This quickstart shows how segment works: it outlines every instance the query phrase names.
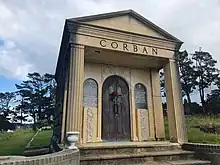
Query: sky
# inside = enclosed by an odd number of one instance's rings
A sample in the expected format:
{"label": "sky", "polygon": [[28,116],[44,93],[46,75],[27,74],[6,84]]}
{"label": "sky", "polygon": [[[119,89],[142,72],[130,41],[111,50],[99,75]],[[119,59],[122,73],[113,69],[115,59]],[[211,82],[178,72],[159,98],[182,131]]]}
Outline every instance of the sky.
{"label": "sky", "polygon": [[60,0],[0,0],[0,92],[15,90],[14,83],[19,83],[24,79],[28,72],[36,71],[42,73],[54,73],[65,19],[68,18],[123,10],[132,9],[178,38],[184,42],[182,50],[186,49],[190,54],[201,47],[205,51],[209,51],[218,62],[217,66],[220,68],[220,1],[218,0],[165,0],[155,0],[151,1],[143,0]]}

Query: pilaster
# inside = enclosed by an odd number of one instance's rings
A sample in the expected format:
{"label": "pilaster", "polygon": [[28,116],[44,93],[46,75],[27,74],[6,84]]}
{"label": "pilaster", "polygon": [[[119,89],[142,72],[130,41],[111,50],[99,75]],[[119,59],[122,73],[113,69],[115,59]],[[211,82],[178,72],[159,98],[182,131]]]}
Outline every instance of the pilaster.
{"label": "pilaster", "polygon": [[[148,95],[147,96],[148,100],[147,98],[148,102],[148,110],[149,126],[149,138],[147,139],[151,140],[155,140],[155,120],[154,115],[153,100],[152,87],[154,82],[152,82],[152,76],[149,76],[150,80],[150,86],[147,90]],[[151,72],[150,73],[151,75]]]}
{"label": "pilaster", "polygon": [[156,138],[160,139],[164,139],[165,138],[164,121],[163,111],[162,106],[161,91],[160,84],[160,80],[159,71],[156,69],[151,69],[151,73],[152,87],[152,91],[153,107],[154,111],[155,125],[155,130]]}
{"label": "pilaster", "polygon": [[101,139],[101,135],[102,131],[101,133],[102,127],[102,87],[100,83],[99,82],[98,89],[98,106],[97,121],[97,141],[99,142],[103,141]]}
{"label": "pilaster", "polygon": [[130,101],[131,99],[130,104],[130,108],[131,116],[130,114],[131,118],[130,116],[131,120],[131,140],[134,141],[138,141],[137,134],[138,130],[138,126],[136,120],[136,111],[134,99],[134,87],[131,87],[130,92]]}

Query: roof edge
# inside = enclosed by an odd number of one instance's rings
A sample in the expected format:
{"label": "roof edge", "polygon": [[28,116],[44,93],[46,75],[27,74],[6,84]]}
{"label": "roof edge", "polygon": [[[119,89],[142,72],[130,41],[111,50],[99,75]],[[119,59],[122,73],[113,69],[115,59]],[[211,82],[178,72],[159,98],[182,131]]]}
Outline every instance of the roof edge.
{"label": "roof edge", "polygon": [[159,33],[165,37],[177,41],[175,42],[183,43],[183,42],[174,36],[169,33],[158,26],[141,15],[131,9],[127,9],[129,10],[124,10],[120,11],[112,12],[107,13],[99,14],[92,15],[79,17],[73,18],[68,18],[67,20],[80,22],[81,21],[90,21],[103,19],[116,17],[125,15],[129,14],[136,18],[136,19],[140,21],[144,24],[149,26],[153,28],[152,29]]}

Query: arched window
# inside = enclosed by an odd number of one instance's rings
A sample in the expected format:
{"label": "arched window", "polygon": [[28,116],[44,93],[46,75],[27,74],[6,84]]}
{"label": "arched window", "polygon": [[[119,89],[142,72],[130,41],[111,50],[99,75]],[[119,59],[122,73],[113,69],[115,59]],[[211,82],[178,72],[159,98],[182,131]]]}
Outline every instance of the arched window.
{"label": "arched window", "polygon": [[135,101],[135,105],[136,109],[147,109],[147,93],[146,89],[144,85],[140,83],[137,83],[135,86],[134,93],[135,99],[134,97]]}
{"label": "arched window", "polygon": [[93,79],[89,78],[90,79],[86,79],[84,82],[83,91],[83,106],[86,107],[97,107],[98,103],[98,86],[97,82]]}

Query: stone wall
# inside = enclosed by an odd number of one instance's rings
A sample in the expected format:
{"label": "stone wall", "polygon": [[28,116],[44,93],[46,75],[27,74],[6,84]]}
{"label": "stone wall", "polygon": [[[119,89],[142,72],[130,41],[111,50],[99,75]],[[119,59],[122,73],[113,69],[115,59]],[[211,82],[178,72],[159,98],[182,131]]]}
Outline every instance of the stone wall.
{"label": "stone wall", "polygon": [[219,165],[220,163],[220,145],[210,144],[191,143],[184,143],[182,146],[182,148],[186,150],[195,151],[195,154],[197,158],[209,160],[211,161],[211,165]]}
{"label": "stone wall", "polygon": [[78,150],[71,150],[67,149],[59,152],[38,156],[29,157],[19,156],[0,156],[0,165],[10,165],[14,164],[19,165],[62,165],[79,165],[80,163],[80,155]]}

